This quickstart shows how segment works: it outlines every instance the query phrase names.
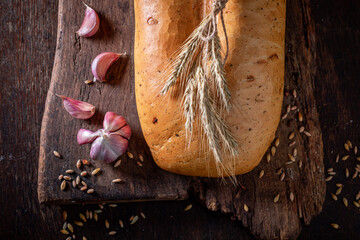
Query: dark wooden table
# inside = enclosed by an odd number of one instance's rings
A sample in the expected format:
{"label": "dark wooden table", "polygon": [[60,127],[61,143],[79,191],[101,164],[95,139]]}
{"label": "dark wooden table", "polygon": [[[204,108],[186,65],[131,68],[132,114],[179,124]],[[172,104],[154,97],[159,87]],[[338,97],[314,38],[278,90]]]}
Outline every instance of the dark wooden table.
{"label": "dark wooden table", "polygon": [[[61,207],[39,205],[37,197],[37,177],[40,128],[46,95],[50,80],[55,49],[57,22],[57,1],[43,0],[5,0],[0,2],[0,24],[1,34],[0,49],[2,54],[0,64],[0,186],[0,239],[66,239],[59,232],[63,223],[61,216],[62,209],[66,209],[70,217],[75,218],[86,209],[95,209],[96,206],[69,205]],[[344,153],[343,144],[348,139],[360,147],[360,134],[359,130],[360,116],[360,24],[359,19],[360,3],[355,0],[342,1],[316,0],[303,5],[303,14],[314,22],[312,31],[302,33],[309,39],[315,34],[317,40],[315,46],[308,46],[310,50],[315,51],[317,70],[314,77],[317,107],[319,112],[323,135],[325,161],[325,168],[334,167],[337,172],[337,181],[345,184],[343,196],[352,199],[355,192],[360,190],[360,179],[349,180],[345,178],[344,169],[347,162],[340,166],[335,164],[334,160],[337,153]],[[184,202],[159,202],[119,204],[118,208],[106,208],[100,219],[108,218],[113,225],[121,217],[126,225],[113,239],[253,239],[250,233],[236,221],[231,221],[230,217],[206,210],[202,205],[191,199]],[[350,206],[345,208],[340,199],[336,202],[329,197],[330,192],[336,191],[335,182],[330,182],[322,213],[308,226],[304,227],[299,239],[360,239],[360,211],[350,202]],[[91,239],[103,239],[106,234],[106,228],[92,223],[76,233],[78,237],[84,235]],[[128,219],[130,216],[143,211],[148,217],[129,227]],[[191,202],[194,208],[184,213],[184,207]],[[340,224],[340,229],[336,230],[329,225],[333,222]]]}

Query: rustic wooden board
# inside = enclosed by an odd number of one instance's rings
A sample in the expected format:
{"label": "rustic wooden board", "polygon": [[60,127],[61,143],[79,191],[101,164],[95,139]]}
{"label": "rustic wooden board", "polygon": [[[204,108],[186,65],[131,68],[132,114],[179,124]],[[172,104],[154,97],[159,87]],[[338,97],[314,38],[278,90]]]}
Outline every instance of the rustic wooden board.
{"label": "rustic wooden board", "polygon": [[[88,2],[99,14],[101,21],[100,31],[93,38],[80,38],[75,33],[81,24],[84,16],[85,8],[81,1],[60,1],[58,15],[58,30],[57,45],[51,82],[48,93],[42,125],[39,164],[39,184],[38,193],[40,202],[54,202],[61,203],[110,201],[121,200],[125,201],[140,200],[169,200],[182,199],[187,196],[188,178],[172,174],[159,169],[152,160],[151,155],[142,134],[137,114],[134,91],[133,62],[133,44],[134,30],[133,1],[94,1]],[[84,178],[90,187],[94,187],[96,194],[90,195],[82,192],[78,189],[70,188],[65,192],[59,191],[60,181],[56,178],[67,169],[76,169],[77,159],[89,159],[90,145],[78,146],[76,139],[77,131],[81,128],[96,130],[102,127],[103,115],[108,111],[113,111],[125,117],[132,129],[132,135],[129,145],[129,151],[134,154],[135,159],[130,159],[126,156],[122,156],[122,167],[116,168],[101,161],[92,161],[92,167],[83,169],[90,171],[97,167],[104,170],[98,177]],[[92,78],[90,67],[92,60],[100,53],[105,51],[126,52],[129,56],[114,64],[108,75],[108,83],[98,83],[91,85],[86,85],[84,81]],[[89,120],[83,120],[75,119],[65,111],[59,98],[54,95],[59,94],[67,96],[94,104],[97,109],[96,114]],[[145,159],[142,168],[136,164],[138,154],[142,154]],[[126,182],[119,184],[111,184],[112,179],[121,178]],[[53,154],[53,149],[61,153],[62,159],[56,158]],[[70,174],[73,178],[77,174]]]}
{"label": "rustic wooden board", "polygon": [[[114,1],[88,2],[99,12],[101,20],[101,30],[94,38],[86,39],[76,37],[75,32],[82,22],[84,8],[80,2],[59,1],[58,36],[53,73],[46,104],[41,134],[39,169],[39,198],[41,202],[61,203],[84,202],[165,200],[185,199],[191,191],[210,209],[232,214],[251,230],[255,236],[266,239],[271,238],[295,238],[301,230],[301,223],[309,224],[310,220],[321,211],[325,190],[322,160],[323,156],[321,135],[314,97],[313,81],[312,74],[316,71],[314,63],[311,69],[306,68],[314,61],[312,24],[308,14],[307,2],[292,2],[287,6],[286,63],[285,90],[297,89],[298,96],[295,100],[290,96],[284,98],[284,109],[289,104],[298,106],[304,117],[304,121],[301,125],[294,117],[296,113],[292,112],[280,125],[277,134],[280,138],[280,146],[269,164],[264,161],[252,172],[238,177],[241,186],[236,187],[230,184],[224,184],[216,179],[194,178],[180,176],[163,171],[154,164],[142,135],[136,112],[135,99],[133,88],[133,40],[134,30],[132,1]],[[73,189],[63,192],[59,190],[60,181],[56,177],[66,169],[74,168],[77,158],[87,158],[90,146],[78,146],[76,142],[77,129],[84,128],[95,130],[101,126],[105,111],[114,111],[126,117],[133,130],[133,135],[128,149],[136,155],[141,152],[146,158],[143,168],[138,167],[135,161],[124,156],[121,168],[114,170],[111,166],[98,161],[92,161],[92,168],[99,167],[105,170],[98,178],[91,177],[86,180],[96,189],[96,195],[89,195]],[[109,75],[110,82],[105,84],[85,85],[84,80],[91,78],[90,65],[93,58],[102,51],[128,52],[129,56],[123,68],[120,63],[114,65]],[[85,121],[74,119],[63,110],[60,99],[55,97],[54,93],[66,95],[95,104],[98,111],[92,119]],[[296,163],[286,165],[290,151],[288,136],[292,131],[296,132],[298,154]],[[274,173],[280,167],[284,168],[286,175],[284,182]],[[296,131],[303,124],[312,135],[310,138]],[[114,186],[110,184],[111,180],[118,177],[123,178],[126,183]],[[55,158],[51,152],[57,149],[63,156],[62,160]],[[260,169],[266,170],[263,179],[257,179]],[[273,199],[278,192],[281,198],[277,204],[273,203]],[[289,199],[290,191],[296,195],[293,203]],[[243,210],[243,204],[248,204],[249,212]],[[303,164],[302,168],[297,167],[300,160]]]}

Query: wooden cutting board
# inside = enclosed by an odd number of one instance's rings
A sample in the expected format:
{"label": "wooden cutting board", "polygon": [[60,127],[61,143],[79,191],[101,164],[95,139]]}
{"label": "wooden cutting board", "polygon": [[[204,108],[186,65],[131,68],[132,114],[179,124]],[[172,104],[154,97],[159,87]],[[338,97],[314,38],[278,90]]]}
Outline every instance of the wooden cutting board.
{"label": "wooden cutting board", "polygon": [[[38,183],[39,202],[65,204],[76,203],[163,200],[174,200],[185,199],[192,193],[211,210],[219,210],[232,215],[234,219],[240,220],[256,236],[264,239],[275,238],[281,239],[296,238],[301,230],[302,223],[309,224],[312,218],[320,212],[325,194],[325,189],[321,132],[314,97],[312,73],[317,70],[308,68],[315,59],[312,51],[314,39],[311,20],[304,6],[308,2],[288,1],[287,12],[285,92],[283,111],[285,114],[287,105],[297,106],[297,110],[291,111],[285,119],[281,121],[277,132],[280,142],[275,155],[268,164],[265,157],[259,166],[251,172],[238,177],[240,185],[236,186],[213,179],[189,177],[182,176],[166,172],[157,167],[153,160],[143,137],[137,114],[134,91],[133,45],[134,35],[134,17],[133,0],[112,1],[108,0],[86,2],[100,13],[101,25],[99,32],[93,38],[80,38],[75,34],[82,22],[85,9],[81,1],[69,1],[59,0],[57,45],[51,82],[49,89],[42,123]],[[76,139],[77,131],[81,128],[96,130],[101,128],[104,115],[108,111],[113,111],[125,117],[132,129],[133,134],[129,144],[129,150],[134,156],[133,160],[124,154],[120,167],[114,168],[112,164],[107,164],[89,159],[90,145],[78,146]],[[126,52],[128,57],[122,59],[112,66],[107,78],[109,82],[86,85],[84,81],[92,78],[90,67],[93,57],[104,51]],[[73,118],[64,110],[61,100],[54,94],[60,94],[95,104],[97,112],[90,120],[81,120]],[[75,178],[83,169],[89,172],[98,167],[102,169],[101,175],[82,178],[90,187],[95,189],[95,194],[88,194],[74,188],[69,181],[66,191],[61,191],[58,176],[62,174]],[[76,164],[77,159],[88,159],[92,165],[77,169]],[[286,164],[289,160],[288,155],[296,147],[298,152],[295,163]],[[143,167],[137,165],[139,153],[144,155]],[[286,174],[283,180],[276,173],[281,167]],[[110,183],[114,178],[121,178],[125,182],[118,184]],[[300,126],[304,126],[310,137],[298,131]],[[66,169],[75,169],[75,174],[64,174]],[[305,117],[302,122],[298,121],[298,111]],[[63,158],[58,158],[53,155],[54,150],[59,152]],[[294,139],[289,140],[289,136],[292,132],[296,133]],[[259,179],[259,172],[264,169],[264,176]],[[294,88],[298,92],[295,99],[292,94]],[[279,193],[279,201],[275,203],[274,198]],[[290,201],[290,193],[294,193],[294,200]],[[244,203],[248,207],[249,211],[244,211]],[[295,145],[288,147],[292,141],[296,141]],[[301,169],[298,162],[302,162]]]}

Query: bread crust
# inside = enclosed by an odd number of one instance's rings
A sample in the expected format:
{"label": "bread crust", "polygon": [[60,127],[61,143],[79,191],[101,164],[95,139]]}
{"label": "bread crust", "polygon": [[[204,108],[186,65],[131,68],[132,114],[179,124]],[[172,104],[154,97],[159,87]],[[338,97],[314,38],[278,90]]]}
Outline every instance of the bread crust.
{"label": "bread crust", "polygon": [[[224,161],[225,168],[232,168],[232,174],[240,174],[248,172],[258,165],[267,149],[273,140],[280,118],[283,97],[284,71],[285,17],[286,0],[229,0],[224,11],[224,16],[229,42],[229,55],[225,66],[227,79],[232,97],[232,107],[230,113],[225,115],[225,119],[239,145],[239,155],[235,157],[228,157]],[[143,133],[152,153],[154,159],[158,166],[165,170],[184,175],[214,177],[228,176],[229,172],[218,173],[212,154],[209,150],[200,127],[196,125],[189,145],[187,141],[182,110],[179,99],[172,97],[159,95],[159,82],[164,76],[164,69],[181,45],[196,27],[209,9],[209,3],[197,0],[178,1],[170,0],[135,0],[135,89],[137,108]],[[218,28],[222,46],[226,46],[223,32],[219,23]]]}

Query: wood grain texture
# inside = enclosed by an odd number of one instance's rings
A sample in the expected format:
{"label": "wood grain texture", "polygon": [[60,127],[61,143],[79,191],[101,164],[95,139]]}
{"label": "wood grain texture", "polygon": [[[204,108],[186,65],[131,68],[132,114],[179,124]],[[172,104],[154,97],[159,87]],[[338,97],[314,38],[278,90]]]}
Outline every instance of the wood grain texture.
{"label": "wood grain texture", "polygon": [[[60,208],[56,206],[39,205],[37,194],[37,179],[39,135],[46,94],[49,86],[56,42],[57,2],[42,0],[5,0],[0,3],[1,38],[0,47],[2,54],[0,67],[2,87],[0,89],[0,201],[0,235],[1,239],[66,239],[59,232],[63,224],[60,214]],[[350,200],[360,187],[359,180],[346,179],[343,173],[345,167],[353,166],[354,160],[336,166],[334,159],[336,153],[345,154],[343,143],[348,139],[359,146],[359,135],[357,130],[360,122],[360,117],[358,109],[360,83],[357,79],[359,74],[360,64],[358,60],[360,53],[360,26],[357,20],[360,3],[354,0],[346,1],[311,1],[308,5],[302,1],[288,0],[287,5],[299,14],[307,13],[313,28],[312,35],[303,28],[299,29],[291,28],[286,30],[297,32],[300,41],[308,36],[317,39],[313,48],[315,60],[306,65],[318,71],[313,72],[316,105],[319,112],[324,144],[324,160],[326,168],[334,167],[337,172],[337,177],[326,185],[328,190],[322,213],[314,219],[310,225],[304,227],[298,239],[358,239],[360,215],[355,206],[344,207],[341,201],[333,201],[328,194],[336,190],[335,183],[339,181],[345,184],[343,194]],[[96,224],[92,222],[82,228],[76,228],[78,238],[86,233],[89,239],[103,239],[107,237],[102,221],[107,217],[114,225],[118,218],[128,219],[132,214],[143,211],[148,218],[132,226],[126,225],[123,230],[116,228],[119,232],[113,239],[255,239],[238,221],[230,221],[228,216],[223,216],[214,212],[207,211],[191,197],[191,201],[169,202],[133,203],[119,204],[119,208],[107,209],[101,217],[102,222]],[[62,206],[69,212],[72,220],[78,218],[78,214],[86,208],[97,209],[96,205],[83,206],[75,205]],[[288,15],[287,24],[301,26],[303,18]],[[182,211],[188,203],[193,203],[193,210],[186,212]],[[337,222],[341,228],[337,230],[331,228],[330,222]],[[78,24],[82,23],[80,14]]]}
{"label": "wood grain texture", "polygon": [[[133,46],[134,30],[133,1],[99,1],[88,2],[99,13],[101,25],[99,32],[92,38],[80,38],[75,33],[82,21],[85,9],[81,1],[59,1],[57,46],[51,83],[49,88],[42,125],[40,148],[39,171],[39,198],[41,202],[61,202],[66,203],[75,202],[143,200],[173,200],[187,198],[188,179],[159,169],[154,163],[142,134],[137,114],[134,92],[133,69]],[[76,167],[76,160],[89,158],[90,145],[78,146],[76,139],[77,132],[81,127],[94,131],[101,128],[104,116],[107,111],[113,111],[125,117],[132,130],[132,134],[128,151],[134,153],[134,159],[127,158],[126,154],[122,156],[121,167],[113,168],[113,164],[107,164],[101,161],[92,161],[92,166],[81,169],[90,172],[96,168],[101,168],[103,172],[96,177],[83,178],[89,186],[95,189],[95,194],[89,194],[68,186],[67,191],[59,191],[60,181],[56,178],[67,169],[76,169],[77,173],[69,175],[74,179],[80,172]],[[90,71],[91,62],[99,53],[108,51],[113,52],[126,52],[128,57],[122,58],[113,65],[107,77],[108,82],[89,85],[84,84],[84,80],[93,78]],[[59,98],[55,94],[67,96],[94,104],[98,110],[90,120],[85,121],[73,118],[65,111]],[[143,155],[145,160],[141,168],[136,163],[139,154]],[[114,178],[121,178],[124,182],[120,184],[110,184]],[[61,153],[62,159],[56,158],[53,154],[54,149]]]}

